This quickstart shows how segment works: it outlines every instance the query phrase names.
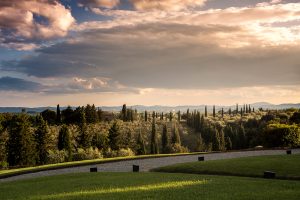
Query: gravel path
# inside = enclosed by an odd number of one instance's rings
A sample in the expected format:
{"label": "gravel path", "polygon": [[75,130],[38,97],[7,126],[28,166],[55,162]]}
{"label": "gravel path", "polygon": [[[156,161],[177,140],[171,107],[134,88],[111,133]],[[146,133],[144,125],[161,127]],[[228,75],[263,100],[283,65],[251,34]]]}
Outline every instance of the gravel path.
{"label": "gravel path", "polygon": [[[89,172],[91,167],[97,167],[99,172],[132,172],[132,165],[139,165],[142,172],[146,172],[153,168],[165,166],[178,163],[192,162],[198,160],[199,155],[187,155],[185,156],[178,156],[158,158],[151,158],[136,160],[120,161],[116,162],[99,164],[95,165],[91,165],[76,167],[61,169],[44,171],[15,176],[3,179],[0,179],[0,183],[2,182],[18,180],[38,177],[49,176],[71,173],[85,172]],[[201,155],[205,157],[205,160],[214,160],[234,158],[254,156],[265,155],[275,155],[286,154],[286,150],[261,150],[259,151],[245,151],[239,152],[217,153],[212,153]],[[291,153],[300,153],[300,149],[294,149]]]}

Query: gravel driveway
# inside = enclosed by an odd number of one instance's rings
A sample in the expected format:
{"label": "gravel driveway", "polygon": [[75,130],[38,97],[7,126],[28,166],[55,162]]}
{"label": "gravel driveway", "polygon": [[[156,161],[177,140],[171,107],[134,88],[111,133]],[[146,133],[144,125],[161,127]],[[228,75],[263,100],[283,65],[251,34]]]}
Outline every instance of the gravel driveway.
{"label": "gravel driveway", "polygon": [[[185,156],[179,156],[156,158],[151,158],[136,160],[120,161],[116,162],[99,164],[95,165],[91,165],[76,167],[60,169],[44,171],[32,173],[20,175],[3,179],[0,179],[0,182],[12,181],[17,180],[39,177],[57,175],[71,173],[85,172],[89,172],[91,167],[97,167],[99,172],[132,172],[132,165],[140,165],[140,171],[146,172],[153,168],[179,163],[192,162],[198,160],[199,155],[187,155]],[[286,154],[286,150],[260,150],[258,151],[246,151],[238,152],[216,153],[212,153],[201,155],[205,157],[205,160],[214,160],[234,158],[254,156],[267,155],[275,155]],[[293,149],[291,153],[300,153],[300,149]]]}

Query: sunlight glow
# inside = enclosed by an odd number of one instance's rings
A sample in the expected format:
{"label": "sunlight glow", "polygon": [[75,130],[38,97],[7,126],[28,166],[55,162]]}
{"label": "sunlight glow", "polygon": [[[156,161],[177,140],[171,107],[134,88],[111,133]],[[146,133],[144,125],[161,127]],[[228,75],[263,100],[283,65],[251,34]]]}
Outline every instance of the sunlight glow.
{"label": "sunlight glow", "polygon": [[198,185],[207,184],[208,180],[192,180],[188,181],[177,181],[161,183],[145,185],[120,188],[102,188],[93,190],[69,192],[50,195],[40,196],[34,197],[31,199],[59,199],[65,197],[76,197],[84,195],[84,196],[89,195],[113,194],[118,193],[131,192],[144,191],[148,191],[164,189],[168,189],[179,188],[187,186]]}

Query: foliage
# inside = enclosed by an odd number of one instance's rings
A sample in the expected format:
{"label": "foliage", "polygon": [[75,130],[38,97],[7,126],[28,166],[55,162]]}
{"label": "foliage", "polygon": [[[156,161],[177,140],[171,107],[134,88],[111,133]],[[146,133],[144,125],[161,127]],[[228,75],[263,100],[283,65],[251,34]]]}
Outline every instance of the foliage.
{"label": "foliage", "polygon": [[137,155],[145,155],[147,151],[146,150],[145,141],[142,135],[141,130],[138,135],[136,149]]}
{"label": "foliage", "polygon": [[[31,115],[24,114],[27,125],[19,130],[24,132],[26,144],[31,144],[35,157],[32,153],[31,165],[40,164],[46,164],[50,162],[47,155],[50,151],[54,152],[64,150],[68,154],[62,159],[56,159],[67,161],[82,159],[76,157],[85,157],[86,151],[97,148],[106,157],[116,157],[120,149],[131,149],[135,155],[143,155],[147,153],[156,154],[161,151],[162,153],[194,151],[220,151],[252,148],[256,146],[277,147],[299,147],[299,127],[298,120],[299,110],[295,109],[262,111],[262,109],[255,111],[248,105],[237,105],[236,109],[231,108],[227,110],[212,106],[212,113],[208,113],[207,106],[203,114],[196,110],[192,111],[188,109],[186,112],[178,111],[163,113],[154,112],[150,115],[148,111],[138,113],[124,104],[121,112],[109,112],[98,109],[93,105],[88,105],[84,107],[78,107],[74,110],[69,106],[60,112],[59,104],[56,112],[48,110],[42,112],[43,119]],[[8,145],[10,129],[14,118],[19,115],[13,114],[0,114],[0,161],[8,162],[8,154],[21,150],[16,147],[12,150]],[[67,134],[61,134],[68,129]],[[75,157],[71,158],[73,153]]]}
{"label": "foliage", "polygon": [[151,145],[150,150],[151,154],[158,154],[159,152],[159,150],[157,138],[157,133],[156,126],[154,118],[152,124],[151,139]]}
{"label": "foliage", "polygon": [[48,124],[54,125],[56,123],[57,119],[56,112],[48,109],[46,110],[42,112],[41,111],[41,115],[45,121],[47,121]]}
{"label": "foliage", "polygon": [[114,122],[110,129],[109,130],[108,138],[109,142],[109,145],[112,150],[118,150],[119,148],[119,142],[120,128],[118,122]]}
{"label": "foliage", "polygon": [[72,151],[71,140],[70,132],[68,126],[64,125],[63,125],[60,130],[59,132],[58,141],[58,150],[65,150],[68,154],[68,159],[70,162],[72,154],[71,156]]}
{"label": "foliage", "polygon": [[65,150],[48,150],[47,159],[48,163],[52,164],[66,162],[64,161],[68,161],[69,153]]}
{"label": "foliage", "polygon": [[170,140],[167,128],[167,125],[165,124],[163,125],[162,140],[162,153],[169,153],[170,151]]}
{"label": "foliage", "polygon": [[300,147],[300,127],[296,125],[276,124],[270,124],[266,127],[264,137],[264,145],[270,147],[274,146],[283,147],[289,146],[287,147]]}
{"label": "foliage", "polygon": [[36,152],[35,150],[36,148],[32,131],[31,132],[29,118],[28,116],[24,114],[19,114],[21,115],[16,115],[11,118],[8,129],[9,138],[7,144],[7,149],[8,153],[7,160],[10,166],[30,166],[35,165],[36,161]]}
{"label": "foliage", "polygon": [[37,128],[34,135],[35,137],[36,146],[37,154],[37,164],[45,164],[47,163],[48,151],[47,153],[48,147],[48,132],[49,132],[47,124],[43,119],[42,117],[38,116],[37,117],[38,126]]}
{"label": "foliage", "polygon": [[73,154],[73,160],[76,161],[85,160],[89,160],[103,158],[103,157],[102,153],[98,150],[98,148],[93,149],[92,147],[91,147],[87,149],[83,149],[81,148],[77,149],[77,152]]}
{"label": "foliage", "polygon": [[300,124],[300,112],[294,112],[290,119],[290,122],[293,123]]}
{"label": "foliage", "polygon": [[171,153],[187,153],[189,152],[187,148],[183,146],[178,143],[173,143],[172,145],[171,143],[170,152]]}

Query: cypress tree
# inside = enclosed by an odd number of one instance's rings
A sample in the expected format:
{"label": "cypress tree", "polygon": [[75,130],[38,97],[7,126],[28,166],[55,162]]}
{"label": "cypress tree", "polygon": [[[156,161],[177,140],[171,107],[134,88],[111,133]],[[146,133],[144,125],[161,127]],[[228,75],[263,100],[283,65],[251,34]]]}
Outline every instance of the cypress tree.
{"label": "cypress tree", "polygon": [[229,112],[228,110],[230,117],[232,113],[231,108],[230,107],[229,110]]}
{"label": "cypress tree", "polygon": [[173,117],[173,113],[171,112],[169,113],[169,117],[170,123],[172,121]]}
{"label": "cypress tree", "polygon": [[205,106],[205,117],[207,117],[207,106]]}
{"label": "cypress tree", "polygon": [[240,105],[236,104],[236,116],[239,112],[239,106]]}
{"label": "cypress tree", "polygon": [[98,115],[97,110],[94,104],[93,103],[91,110],[92,119],[91,123],[96,123],[100,120],[99,119]]}
{"label": "cypress tree", "polygon": [[69,129],[66,125],[63,125],[60,130],[59,132],[58,141],[58,149],[60,150],[64,150],[68,152],[68,159],[70,162],[71,158],[71,153],[72,149],[71,144],[71,139]]}
{"label": "cypress tree", "polygon": [[134,113],[132,109],[130,111],[130,121],[133,122],[134,120]]}
{"label": "cypress tree", "polygon": [[219,133],[220,143],[220,151],[225,151],[226,149],[226,145],[225,136],[223,131],[222,129]]}
{"label": "cypress tree", "polygon": [[148,115],[147,111],[145,111],[144,116],[145,122],[149,121],[148,120]]}
{"label": "cypress tree", "polygon": [[190,113],[188,108],[187,111],[187,116],[186,117],[187,125],[190,126]]}
{"label": "cypress tree", "polygon": [[215,118],[216,115],[215,110],[215,104],[213,107],[213,117]]}
{"label": "cypress tree", "polygon": [[127,121],[127,111],[126,104],[123,104],[122,110],[121,113],[121,118],[123,121]]}
{"label": "cypress tree", "polygon": [[178,114],[178,120],[180,123],[181,119],[181,113],[179,109]]}
{"label": "cypress tree", "polygon": [[172,144],[177,144],[181,145],[181,141],[178,129],[175,123],[174,126],[172,130]]}
{"label": "cypress tree", "polygon": [[137,154],[140,155],[145,155],[146,153],[146,149],[145,142],[142,136],[141,131],[142,130],[140,130],[137,140]]}
{"label": "cypress tree", "polygon": [[246,133],[243,125],[242,124],[239,128],[239,136],[240,148],[245,149],[243,148],[247,148],[247,142]]}
{"label": "cypress tree", "polygon": [[243,109],[241,107],[240,111],[240,115],[243,116]]}
{"label": "cypress tree", "polygon": [[221,113],[223,119],[224,117],[224,109],[222,107]]}
{"label": "cypress tree", "polygon": [[108,138],[109,142],[109,145],[112,150],[118,150],[119,148],[119,138],[120,130],[119,126],[117,122],[114,122],[110,129],[109,130]]}
{"label": "cypress tree", "polygon": [[8,133],[9,137],[7,145],[7,152],[8,150],[7,160],[10,166],[31,166],[35,165],[36,161],[36,145],[34,139],[34,137],[30,129],[30,124],[28,116],[24,114],[20,114],[22,115],[14,115],[10,121],[8,127]]}
{"label": "cypress tree", "polygon": [[167,129],[167,125],[165,124],[163,125],[162,140],[162,153],[168,153],[168,149],[170,145],[169,142],[169,137]]}
{"label": "cypress tree", "polygon": [[47,136],[49,132],[48,126],[41,116],[38,116],[37,118],[37,122],[38,126],[35,132],[35,137],[37,153],[37,164],[46,164],[48,155],[47,148],[48,145]]}
{"label": "cypress tree", "polygon": [[79,134],[78,143],[80,147],[85,149],[90,147],[91,145],[91,139],[89,135],[87,130],[87,126],[85,113],[82,108],[79,112],[79,118],[78,120],[79,124],[79,129],[80,133]]}
{"label": "cypress tree", "polygon": [[221,143],[219,131],[215,128],[213,132],[212,139],[212,145],[213,151],[220,151],[221,149]]}
{"label": "cypress tree", "polygon": [[228,150],[232,150],[232,142],[230,137],[228,135],[226,138],[225,136],[226,148]]}
{"label": "cypress tree", "polygon": [[155,120],[153,120],[152,124],[151,139],[151,144],[150,151],[151,149],[151,154],[158,154],[159,152],[157,138],[156,127]]}
{"label": "cypress tree", "polygon": [[160,120],[163,120],[164,116],[163,111],[160,116]]}
{"label": "cypress tree", "polygon": [[61,124],[61,115],[60,106],[58,103],[57,107],[56,118],[56,122],[57,124]]}
{"label": "cypress tree", "polygon": [[201,134],[200,133],[198,140],[197,139],[197,144],[196,151],[200,152],[205,151],[205,144]]}
{"label": "cypress tree", "polygon": [[205,119],[203,115],[201,115],[200,125],[199,130],[201,133],[203,131],[205,127],[204,128],[205,124]]}
{"label": "cypress tree", "polygon": [[200,112],[197,112],[196,119],[196,125],[195,129],[198,131],[200,131],[201,127],[201,116]]}
{"label": "cypress tree", "polygon": [[152,113],[152,119],[155,120],[156,116],[156,114],[154,110]]}

